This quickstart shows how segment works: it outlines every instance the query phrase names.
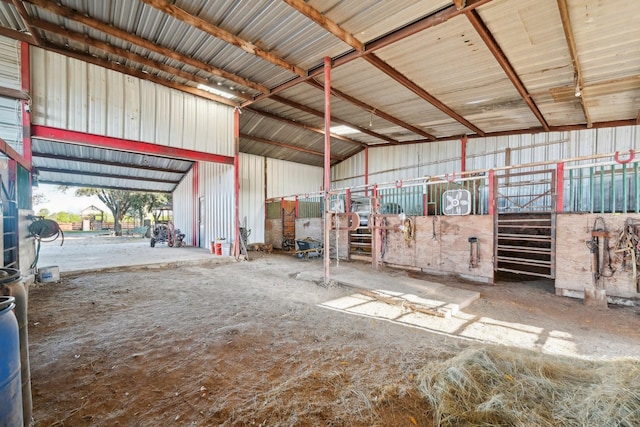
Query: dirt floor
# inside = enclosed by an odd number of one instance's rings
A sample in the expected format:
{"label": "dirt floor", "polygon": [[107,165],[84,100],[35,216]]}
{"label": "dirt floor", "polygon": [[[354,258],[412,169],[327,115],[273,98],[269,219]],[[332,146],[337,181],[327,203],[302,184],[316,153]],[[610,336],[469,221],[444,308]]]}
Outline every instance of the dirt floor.
{"label": "dirt floor", "polygon": [[[354,289],[335,284],[327,286],[302,278],[302,272],[323,273],[320,259],[304,261],[287,254],[254,254],[253,261],[211,265],[145,269],[139,268],[64,276],[59,283],[34,285],[30,290],[29,327],[35,426],[243,426],[433,426],[429,405],[417,390],[417,375],[427,363],[448,358],[471,346],[510,345],[569,356],[602,359],[640,356],[640,312],[638,307],[620,307],[598,310],[571,299],[555,296],[551,283],[503,281],[494,286],[446,280],[447,285],[480,291],[482,298],[449,319],[412,316],[411,322],[363,311],[349,311],[336,302],[354,294]],[[410,276],[420,279],[446,281],[403,271],[385,270],[392,291],[394,278]],[[363,263],[343,263],[339,265],[370,271],[370,266]]]}

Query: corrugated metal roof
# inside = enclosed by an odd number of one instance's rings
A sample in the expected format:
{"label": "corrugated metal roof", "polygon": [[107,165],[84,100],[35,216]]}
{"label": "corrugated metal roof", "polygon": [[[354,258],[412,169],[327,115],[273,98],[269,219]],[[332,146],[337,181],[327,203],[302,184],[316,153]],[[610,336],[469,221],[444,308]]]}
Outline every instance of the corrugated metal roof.
{"label": "corrugated metal roof", "polygon": [[[308,0],[304,5],[366,45],[367,52],[359,54],[344,40],[285,2],[270,0],[167,0],[166,5],[175,5],[184,12],[239,39],[234,45],[140,0],[61,0],[57,3],[34,0],[24,2],[29,15],[193,75],[179,75],[106,52],[88,42],[69,41],[65,37],[41,31],[40,35],[59,49],[71,49],[121,64],[128,71],[161,77],[163,83],[175,87],[194,87],[202,78],[222,89],[233,87],[250,99],[231,98],[237,105],[249,106],[290,119],[290,125],[248,111],[240,118],[243,133],[317,151],[323,150],[322,136],[296,127],[294,122],[323,127],[323,119],[274,99],[261,99],[274,90],[280,97],[319,111],[324,110],[323,92],[302,82],[279,91],[280,86],[311,73],[321,82],[323,75],[314,75],[325,57],[334,58],[331,86],[368,106],[364,108],[334,96],[331,103],[333,116],[382,135],[382,139],[363,132],[349,136],[369,146],[425,140],[424,131],[441,140],[453,140],[464,134],[484,133],[488,136],[515,133],[564,130],[573,127],[628,125],[637,123],[640,106],[640,35],[635,21],[640,14],[640,1],[624,0],[466,0],[464,11],[457,11],[453,0]],[[252,153],[321,166],[321,157],[243,139],[241,149]],[[27,28],[13,5],[0,1],[0,26],[23,32]],[[348,157],[362,148],[337,140],[332,145],[338,157]],[[112,29],[124,31],[158,47],[140,46],[118,36]],[[565,30],[574,36],[578,63],[573,63]],[[388,67],[384,73],[362,56],[375,55]],[[212,67],[251,82],[243,85],[221,76]],[[89,18],[103,25],[98,30],[77,21]],[[560,7],[565,1],[571,20],[563,22]],[[372,114],[372,110],[393,116],[393,122]],[[65,14],[47,10],[59,6],[69,9]],[[576,98],[577,75],[584,81]],[[420,90],[436,98],[428,103]],[[205,64],[201,68],[190,62],[194,59]],[[74,21],[73,10],[81,15]],[[499,64],[503,54],[507,64]]]}

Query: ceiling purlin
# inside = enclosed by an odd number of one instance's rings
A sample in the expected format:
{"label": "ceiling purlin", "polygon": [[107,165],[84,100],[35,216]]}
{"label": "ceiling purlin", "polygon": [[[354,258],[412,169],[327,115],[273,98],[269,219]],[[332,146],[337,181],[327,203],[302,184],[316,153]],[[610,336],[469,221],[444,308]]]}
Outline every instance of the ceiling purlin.
{"label": "ceiling purlin", "polygon": [[561,18],[562,25],[572,61],[576,83],[576,88],[575,95],[579,98],[584,113],[588,128],[592,128],[593,124],[587,106],[587,102],[585,101],[583,92],[584,86],[584,82],[582,76],[582,71],[577,51],[567,3],[566,0],[557,0],[557,2]]}
{"label": "ceiling purlin", "polygon": [[[107,189],[120,190],[124,190],[136,192],[142,192],[149,193],[149,192],[165,194],[170,194],[174,191],[176,186],[174,186],[172,190],[166,191],[160,191],[148,188],[138,187],[132,187],[131,184],[127,184],[123,182],[122,186],[109,185],[91,184],[91,188]],[[53,185],[70,186],[85,186],[87,184],[76,181],[68,180],[70,181],[61,181],[45,179],[44,177],[40,177],[39,182]],[[131,181],[136,181],[136,179],[130,178]]]}
{"label": "ceiling purlin", "polygon": [[236,103],[230,100],[197,88],[171,81],[152,74],[143,72],[102,58],[97,58],[89,54],[61,47],[55,44],[45,41],[43,47],[48,50],[59,54],[77,59],[81,61],[96,65],[121,73],[133,76],[143,80],[151,81],[160,85],[215,101],[229,106],[236,107]]}
{"label": "ceiling purlin", "polygon": [[410,90],[423,99],[449,116],[481,136],[485,135],[483,131],[471,123],[459,114],[436,98],[421,87],[412,81],[407,77],[395,69],[375,55],[372,54],[362,57],[368,62],[383,72],[403,86]]}
{"label": "ceiling purlin", "polygon": [[131,169],[150,170],[156,172],[174,173],[179,174],[183,174],[186,172],[180,169],[170,168],[151,167],[142,165],[120,162],[107,161],[100,159],[94,159],[71,156],[67,156],[49,153],[46,153],[35,151],[32,154],[34,158],[53,159],[65,161],[97,164],[118,167],[125,167]]}
{"label": "ceiling purlin", "polygon": [[[102,41],[91,38],[83,34],[72,31],[42,20],[34,19],[32,24],[36,27],[65,38],[82,43],[111,54],[117,55],[143,65],[163,71],[196,83],[209,84],[211,83],[206,79],[165,64],[134,53]],[[228,88],[227,91],[231,92],[236,96],[245,99],[250,99],[250,96],[239,91],[230,91]]]}
{"label": "ceiling purlin", "polygon": [[[425,137],[431,141],[435,141],[436,137],[421,129],[407,123],[399,119],[349,95],[335,88],[331,88],[332,95],[351,103],[367,111],[372,114],[384,119],[417,134]],[[324,85],[314,79],[310,79],[306,83],[323,91],[324,91]]]}
{"label": "ceiling purlin", "polygon": [[26,28],[30,33],[33,40],[33,44],[40,46],[42,45],[42,40],[40,36],[36,30],[32,27],[31,18],[26,10],[22,1],[20,0],[12,0],[12,4],[16,9],[21,18],[24,23]]}
{"label": "ceiling purlin", "polygon": [[[257,109],[253,107],[246,107],[247,110],[259,115],[278,121],[324,135],[324,130],[296,121],[271,113]],[[331,133],[331,137],[338,140],[356,145],[360,147],[364,148],[368,146],[366,143],[352,139],[339,135]]]}
{"label": "ceiling purlin", "polygon": [[336,23],[331,20],[314,8],[310,6],[303,0],[284,0],[284,2],[319,25],[327,31],[331,33],[343,41],[356,50],[361,52],[364,51],[364,44],[350,33],[345,30]]}
{"label": "ceiling purlin", "polygon": [[[259,142],[270,145],[276,146],[293,150],[322,157],[324,157],[324,152],[322,152],[302,147],[292,145],[282,142],[275,141],[264,138],[254,136],[247,134],[241,133],[239,138],[243,139],[242,138]],[[334,155],[330,155],[332,160],[343,161],[344,157]]]}
{"label": "ceiling purlin", "polygon": [[[335,117],[332,114],[331,121],[334,123],[348,126],[368,135],[388,142],[395,145],[399,143],[399,141],[385,135],[383,135],[365,128]],[[324,117],[324,112],[316,110],[310,107],[298,103],[294,101],[283,98],[277,95],[271,97],[272,100],[285,104],[318,117]]]}
{"label": "ceiling purlin", "polygon": [[32,43],[34,42],[33,38],[26,34],[22,32],[18,31],[2,26],[0,26],[0,35],[28,43]]}
{"label": "ceiling purlin", "polygon": [[218,68],[185,55],[179,53],[165,47],[159,46],[152,42],[80,13],[70,8],[63,6],[58,3],[52,2],[45,0],[24,0],[34,5],[57,15],[73,20],[91,28],[95,29],[111,36],[136,45],[161,55],[175,60],[206,72],[263,93],[270,91],[267,87],[263,86],[237,75]]}
{"label": "ceiling purlin", "polygon": [[549,125],[530,95],[504,53],[491,33],[484,23],[476,10],[467,10],[465,14],[490,51],[518,92],[541,124],[545,131],[549,131]]}
{"label": "ceiling purlin", "polygon": [[250,42],[234,35],[199,17],[192,15],[180,8],[164,0],[141,0],[145,3],[173,17],[215,37],[269,62],[273,64],[288,70],[300,76],[306,76],[306,70],[292,64],[272,53],[264,50]]}
{"label": "ceiling purlin", "polygon": [[114,174],[99,172],[93,172],[77,170],[52,168],[46,167],[37,167],[38,171],[43,172],[48,172],[66,174],[71,174],[75,176],[86,176],[121,179],[129,179],[139,181],[143,181],[170,184],[178,184],[181,179],[163,179],[119,174]]}

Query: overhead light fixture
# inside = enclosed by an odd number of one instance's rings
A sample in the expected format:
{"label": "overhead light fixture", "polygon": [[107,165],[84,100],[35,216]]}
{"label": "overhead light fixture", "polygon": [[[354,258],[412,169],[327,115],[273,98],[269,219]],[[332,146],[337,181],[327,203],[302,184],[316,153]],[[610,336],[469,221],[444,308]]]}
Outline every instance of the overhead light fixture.
{"label": "overhead light fixture", "polygon": [[346,135],[351,134],[360,133],[360,131],[349,126],[343,125],[339,125],[341,126],[335,126],[330,128],[330,132],[333,134],[340,135]]}
{"label": "overhead light fixture", "polygon": [[198,84],[197,87],[198,89],[206,91],[211,93],[225,98],[230,99],[234,98],[234,95],[228,93],[218,89],[202,84]]}
{"label": "overhead light fixture", "polygon": [[575,97],[581,97],[581,92],[580,88],[579,83],[576,84]]}

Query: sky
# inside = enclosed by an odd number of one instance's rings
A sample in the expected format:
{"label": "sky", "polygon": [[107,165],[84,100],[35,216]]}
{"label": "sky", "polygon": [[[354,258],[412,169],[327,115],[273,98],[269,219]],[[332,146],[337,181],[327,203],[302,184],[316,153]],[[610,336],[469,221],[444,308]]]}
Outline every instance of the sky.
{"label": "sky", "polygon": [[76,187],[71,187],[64,193],[60,191],[58,185],[40,184],[38,188],[33,188],[33,192],[44,194],[47,200],[46,202],[34,205],[33,209],[36,214],[43,208],[48,209],[50,213],[63,212],[67,212],[76,214],[80,214],[82,210],[93,205],[109,214],[110,210],[95,196],[87,197],[75,197]]}

